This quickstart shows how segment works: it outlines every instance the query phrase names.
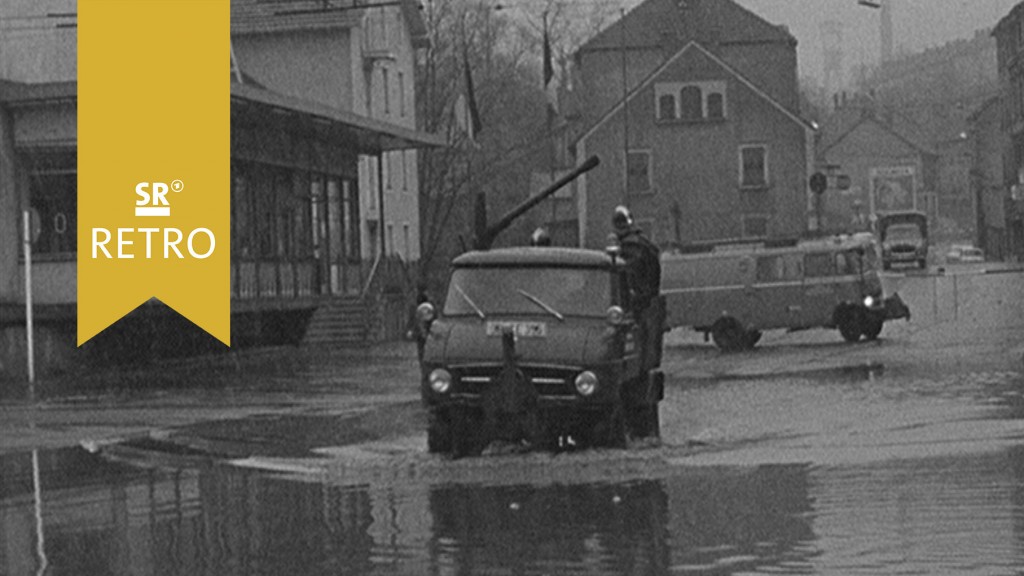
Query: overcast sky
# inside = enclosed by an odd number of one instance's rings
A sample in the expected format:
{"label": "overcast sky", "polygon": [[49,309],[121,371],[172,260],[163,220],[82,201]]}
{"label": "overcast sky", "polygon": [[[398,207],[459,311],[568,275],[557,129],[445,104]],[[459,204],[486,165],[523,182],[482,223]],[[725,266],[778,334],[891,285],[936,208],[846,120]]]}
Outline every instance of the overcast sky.
{"label": "overcast sky", "polygon": [[[873,64],[878,62],[880,10],[858,5],[857,0],[735,0],[740,4],[753,11],[772,23],[786,25],[798,40],[798,57],[801,76],[823,77],[821,23],[830,19],[842,21],[844,29],[844,66],[847,70],[861,63]],[[955,39],[972,37],[976,30],[993,27],[1020,0],[882,0],[892,2],[893,10],[894,50],[897,54],[901,51],[914,52]]]}

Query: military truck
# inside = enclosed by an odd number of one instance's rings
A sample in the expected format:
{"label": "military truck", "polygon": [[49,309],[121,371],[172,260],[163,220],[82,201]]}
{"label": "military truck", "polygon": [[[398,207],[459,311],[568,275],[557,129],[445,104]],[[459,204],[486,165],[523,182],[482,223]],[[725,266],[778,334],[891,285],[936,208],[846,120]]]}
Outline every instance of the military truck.
{"label": "military truck", "polygon": [[[625,447],[629,438],[657,439],[660,434],[658,407],[664,393],[664,376],[660,370],[662,335],[660,320],[665,300],[658,298],[644,310],[633,310],[626,266],[615,245],[604,251],[555,247],[522,247],[490,249],[489,242],[513,219],[507,218],[477,236],[476,249],[454,258],[446,296],[440,304],[424,303],[416,309],[423,337],[421,393],[428,415],[428,451],[459,456],[480,454],[495,438],[494,421],[521,420],[506,440],[527,442],[534,447],[554,449],[576,446]],[[521,213],[569,180],[567,176],[509,214]],[[500,415],[489,414],[489,398],[497,394],[505,408]]]}

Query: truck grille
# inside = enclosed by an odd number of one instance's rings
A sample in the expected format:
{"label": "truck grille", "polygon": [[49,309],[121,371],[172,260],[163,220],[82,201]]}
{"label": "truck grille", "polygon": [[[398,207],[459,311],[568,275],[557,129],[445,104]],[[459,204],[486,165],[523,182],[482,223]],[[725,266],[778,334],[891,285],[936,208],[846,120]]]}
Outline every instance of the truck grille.
{"label": "truck grille", "polygon": [[[538,393],[543,396],[560,396],[575,395],[573,381],[578,371],[566,369],[529,366],[519,367],[535,387]],[[480,366],[453,368],[452,373],[455,378],[455,387],[454,392],[465,394],[478,394],[494,381],[503,369],[501,365],[495,366]]]}

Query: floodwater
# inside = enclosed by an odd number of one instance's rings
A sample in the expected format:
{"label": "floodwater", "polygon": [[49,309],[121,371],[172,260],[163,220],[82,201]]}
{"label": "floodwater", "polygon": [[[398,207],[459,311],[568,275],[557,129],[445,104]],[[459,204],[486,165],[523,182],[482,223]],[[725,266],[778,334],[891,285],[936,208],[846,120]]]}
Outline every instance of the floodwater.
{"label": "floodwater", "polygon": [[214,458],[198,450],[163,451],[143,445],[92,452],[79,448],[3,456],[0,502],[0,571],[4,574],[624,574],[856,574],[900,573],[1018,574],[1024,567],[1024,379],[1019,372],[979,372],[924,379],[873,369],[799,379],[719,381],[687,388],[664,405],[665,445],[656,448],[517,455],[451,461],[423,453],[423,437],[347,438],[347,444],[293,456]]}

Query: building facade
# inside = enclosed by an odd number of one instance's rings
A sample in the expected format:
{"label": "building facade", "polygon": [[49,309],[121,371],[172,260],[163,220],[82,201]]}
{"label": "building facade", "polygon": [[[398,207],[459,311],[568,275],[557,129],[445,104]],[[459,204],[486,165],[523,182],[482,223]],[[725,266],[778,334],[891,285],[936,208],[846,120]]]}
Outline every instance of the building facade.
{"label": "building facade", "polygon": [[992,34],[996,39],[1000,93],[1002,104],[1001,130],[1005,147],[1003,153],[1003,184],[1006,192],[1005,211],[1008,259],[1024,262],[1024,1],[1016,5],[996,26]]}
{"label": "building facade", "polygon": [[615,204],[630,205],[639,224],[660,244],[668,244],[731,238],[799,235],[808,229],[810,209],[807,181],[812,159],[813,126],[800,116],[796,69],[795,40],[785,29],[770,24],[732,2],[701,0],[681,3],[664,0],[648,0],[581,47],[575,57],[579,108],[575,141],[577,159],[598,155],[602,165],[581,178],[577,185],[580,244],[586,246],[602,246],[610,229],[609,219]]}
{"label": "building facade", "polygon": [[840,103],[840,107],[823,123],[817,145],[817,162],[820,170],[848,176],[850,184],[845,190],[832,186],[820,198],[824,230],[835,233],[844,233],[867,230],[877,213],[902,210],[918,210],[926,213],[934,223],[937,213],[935,186],[939,154],[928,146],[911,128],[894,113],[879,111],[869,98],[857,97]]}
{"label": "building facade", "polygon": [[[417,131],[412,73],[415,51],[425,43],[425,31],[415,0],[404,0],[379,8],[325,7],[319,2],[232,0],[231,107],[231,267],[233,344],[296,342],[303,338],[316,311],[338,299],[365,296],[376,257],[394,254],[410,261],[419,258],[416,149],[445,144],[440,138]],[[141,332],[158,333],[166,308],[141,307],[81,350],[74,346],[76,304],[77,120],[75,5],[63,0],[4,3],[0,16],[34,22],[31,34],[0,37],[0,271],[0,374],[19,374],[25,352],[24,265],[21,257],[20,214],[28,208],[36,225],[32,276],[38,353],[42,366],[63,366],[91,353],[89,348],[124,347],[130,357]],[[71,14],[54,21],[46,14]]]}

